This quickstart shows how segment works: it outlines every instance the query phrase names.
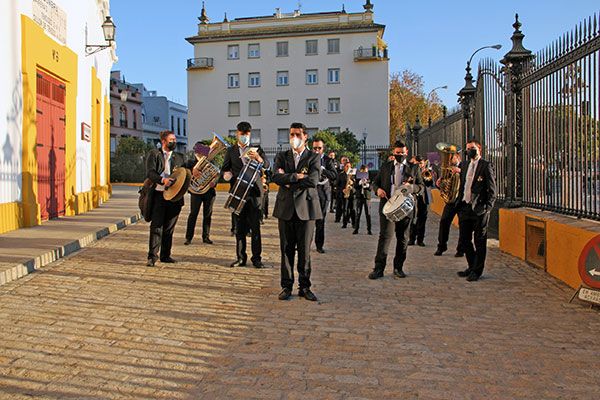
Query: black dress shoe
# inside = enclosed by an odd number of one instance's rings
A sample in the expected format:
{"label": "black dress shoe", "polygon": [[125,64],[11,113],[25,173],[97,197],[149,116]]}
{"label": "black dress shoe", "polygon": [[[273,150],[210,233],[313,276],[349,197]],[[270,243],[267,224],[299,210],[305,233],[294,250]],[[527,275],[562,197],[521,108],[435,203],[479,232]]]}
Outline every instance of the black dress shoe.
{"label": "black dress shoe", "polygon": [[166,258],[162,258],[159,260],[163,263],[174,263],[178,262],[174,259],[170,257],[164,257]]}
{"label": "black dress shoe", "polygon": [[326,251],[322,248],[317,248],[316,252],[317,251],[319,253],[324,254],[325,252]]}
{"label": "black dress shoe", "polygon": [[455,257],[459,258],[464,257],[464,252],[457,251],[454,256]]}
{"label": "black dress shoe", "polygon": [[318,300],[314,293],[309,289],[307,288],[305,289],[300,289],[298,293],[299,296],[304,298],[307,300],[312,301],[316,301]]}
{"label": "black dress shoe", "polygon": [[457,274],[460,277],[467,277],[471,274],[471,270],[469,269],[467,269],[463,271],[458,271]]}
{"label": "black dress shoe", "polygon": [[415,245],[415,241],[413,240],[408,240],[410,241],[406,244],[409,246],[411,246]]}
{"label": "black dress shoe", "polygon": [[425,247],[426,246],[424,242],[422,241],[418,242],[417,241],[417,245],[421,247]]}
{"label": "black dress shoe", "polygon": [[373,270],[373,271],[369,273],[368,278],[373,280],[378,279],[383,277],[383,271],[375,270]]}
{"label": "black dress shoe", "polygon": [[213,241],[209,239],[211,238],[206,237],[207,238],[203,238],[203,243],[209,244],[213,244]]}
{"label": "black dress shoe", "polygon": [[191,243],[191,239],[186,239],[184,243],[184,245],[190,245]]}
{"label": "black dress shoe", "polygon": [[405,278],[406,276],[406,275],[402,270],[394,269],[393,276],[394,274],[394,278]]}
{"label": "black dress shoe", "polygon": [[292,293],[292,290],[288,288],[284,288],[280,293],[278,297],[279,300],[285,300],[289,299]]}
{"label": "black dress shoe", "polygon": [[372,234],[371,230],[368,230],[367,234],[369,235],[373,235]]}
{"label": "black dress shoe", "polygon": [[473,272],[469,274],[466,280],[470,282],[476,281],[479,280],[480,276],[480,275],[477,274]]}
{"label": "black dress shoe", "polygon": [[343,224],[341,228],[343,229],[347,228],[347,224],[344,224],[344,226]]}
{"label": "black dress shoe", "polygon": [[150,267],[154,267],[156,262],[156,259],[151,257],[152,258],[148,258],[146,266]]}
{"label": "black dress shoe", "polygon": [[358,234],[359,233],[358,230],[354,230],[352,234]]}
{"label": "black dress shoe", "polygon": [[263,263],[260,261],[256,262],[254,262],[252,263],[255,268],[263,268],[265,267],[264,263]]}
{"label": "black dress shoe", "polygon": [[230,264],[230,267],[241,267],[246,266],[246,260],[243,260],[239,259]]}
{"label": "black dress shoe", "polygon": [[438,248],[434,254],[434,256],[439,256],[443,255],[444,251],[444,250]]}

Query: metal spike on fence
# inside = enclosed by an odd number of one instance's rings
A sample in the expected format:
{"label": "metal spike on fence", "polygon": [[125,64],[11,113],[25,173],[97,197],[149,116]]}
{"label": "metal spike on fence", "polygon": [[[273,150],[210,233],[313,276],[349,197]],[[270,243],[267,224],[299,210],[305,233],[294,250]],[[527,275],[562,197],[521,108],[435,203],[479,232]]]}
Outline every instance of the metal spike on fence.
{"label": "metal spike on fence", "polygon": [[586,22],[585,20],[584,23],[584,37],[589,41],[591,37],[591,25],[590,23],[591,19],[591,15]]}

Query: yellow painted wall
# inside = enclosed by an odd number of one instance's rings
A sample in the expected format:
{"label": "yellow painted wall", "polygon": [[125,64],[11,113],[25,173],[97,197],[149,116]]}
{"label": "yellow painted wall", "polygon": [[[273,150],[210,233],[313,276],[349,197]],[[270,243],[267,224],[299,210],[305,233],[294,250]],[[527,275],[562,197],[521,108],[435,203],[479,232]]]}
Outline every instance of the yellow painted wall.
{"label": "yellow painted wall", "polygon": [[22,37],[23,105],[23,144],[22,155],[23,159],[22,206],[23,227],[41,224],[40,207],[37,201],[37,166],[36,143],[37,132],[36,127],[36,74],[38,69],[43,70],[64,82],[66,87],[65,166],[65,215],[75,215],[76,165],[76,122],[77,80],[78,55],[65,46],[58,43],[45,34],[42,28],[27,16],[21,15]]}
{"label": "yellow painted wall", "polygon": [[[443,201],[441,197],[438,189],[432,189],[431,191],[432,197],[430,205],[430,210],[438,215],[441,215],[445,206],[445,202]],[[453,220],[453,225],[457,226],[458,228],[458,217],[456,216]]]}
{"label": "yellow painted wall", "polygon": [[110,116],[110,101],[108,96],[104,96],[104,142],[103,157],[105,157],[105,172],[104,176],[105,178],[104,182],[105,192],[103,195],[107,201],[111,194],[112,196],[112,186],[110,182]]}
{"label": "yellow painted wall", "polygon": [[587,242],[600,233],[600,224],[592,221],[580,220],[547,212],[543,212],[522,208],[517,209],[499,209],[499,228],[500,250],[524,260],[526,259],[526,218],[529,217],[545,221],[546,231],[546,271],[551,275],[564,282],[573,288],[577,288],[581,283],[578,270],[578,262],[580,254]]}

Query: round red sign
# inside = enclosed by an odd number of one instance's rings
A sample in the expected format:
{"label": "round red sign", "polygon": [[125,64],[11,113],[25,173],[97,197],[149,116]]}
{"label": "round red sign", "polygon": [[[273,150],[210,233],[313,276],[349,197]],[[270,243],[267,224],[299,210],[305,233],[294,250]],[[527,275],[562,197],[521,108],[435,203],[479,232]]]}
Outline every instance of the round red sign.
{"label": "round red sign", "polygon": [[591,239],[585,246],[580,255],[578,265],[579,274],[583,282],[590,287],[600,289],[600,234]]}

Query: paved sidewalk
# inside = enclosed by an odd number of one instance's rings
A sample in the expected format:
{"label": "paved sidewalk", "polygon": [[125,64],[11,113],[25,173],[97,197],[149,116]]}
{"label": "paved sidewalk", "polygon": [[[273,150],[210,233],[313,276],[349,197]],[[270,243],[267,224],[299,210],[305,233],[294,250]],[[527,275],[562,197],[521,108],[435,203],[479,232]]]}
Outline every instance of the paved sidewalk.
{"label": "paved sidewalk", "polygon": [[[491,247],[484,279],[471,283],[454,275],[466,262],[451,256],[433,257],[437,217],[429,217],[427,248],[411,247],[406,265],[407,279],[392,280],[389,267],[384,278],[373,282],[365,278],[371,267],[378,236],[353,235],[328,219],[326,254],[313,254],[314,290],[321,301],[315,304],[294,296],[291,301],[278,301],[279,269],[227,268],[234,256],[234,240],[229,234],[229,215],[222,207],[225,195],[217,195],[211,245],[202,244],[198,234],[191,246],[183,246],[187,205],[178,224],[173,256],[179,263],[145,268],[149,224],[140,221],[28,276],[0,287],[0,399],[243,399],[600,399],[600,314],[579,303],[568,304],[572,290],[540,271]],[[280,259],[276,220],[269,218],[263,228],[264,257],[267,264],[276,265]],[[457,236],[453,229],[451,248]]]}
{"label": "paved sidewalk", "polygon": [[138,188],[129,186],[113,186],[113,194],[109,201],[89,212],[71,217],[64,217],[45,222],[42,225],[13,231],[0,235],[0,285],[13,281],[78,250],[101,238],[138,220],[140,216],[136,201]]}

